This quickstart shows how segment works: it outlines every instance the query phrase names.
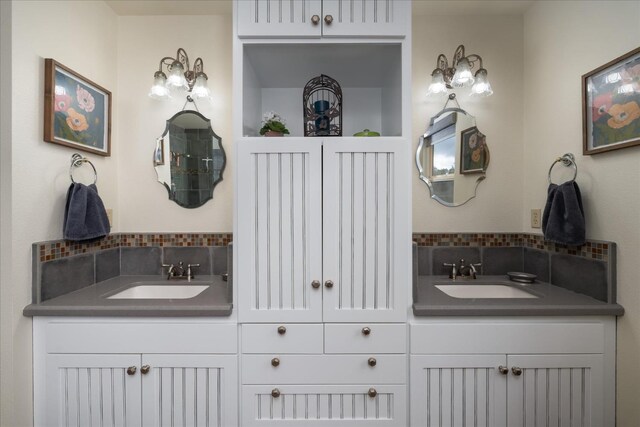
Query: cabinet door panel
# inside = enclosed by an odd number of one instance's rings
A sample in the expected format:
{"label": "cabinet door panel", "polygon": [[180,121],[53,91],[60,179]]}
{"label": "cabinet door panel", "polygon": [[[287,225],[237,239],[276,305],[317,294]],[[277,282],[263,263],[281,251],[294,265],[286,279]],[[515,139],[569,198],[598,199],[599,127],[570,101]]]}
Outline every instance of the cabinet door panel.
{"label": "cabinet door panel", "polygon": [[235,274],[238,283],[240,320],[244,322],[314,322],[322,320],[322,290],[311,287],[312,280],[321,280],[322,251],[321,186],[321,144],[307,141],[267,142],[244,141],[238,144],[238,169],[243,172],[238,174],[238,223],[243,225],[237,229],[238,255],[238,268]]}
{"label": "cabinet door panel", "polygon": [[140,355],[95,355],[55,354],[46,356],[46,419],[34,419],[37,426],[72,426],[83,427],[92,425],[105,426],[137,426],[141,424],[141,389],[140,374],[129,375],[125,372],[129,366],[139,366]]}
{"label": "cabinet door panel", "polygon": [[[243,386],[243,427],[274,426],[304,426],[308,425],[319,426],[356,426],[402,427],[406,426],[406,387],[401,385],[374,385],[368,386],[332,385],[288,385],[268,386]],[[372,386],[377,392],[376,397],[369,397],[368,392]],[[272,397],[272,391],[276,387],[281,394],[277,397]]]}
{"label": "cabinet door panel", "polygon": [[506,357],[502,355],[462,355],[448,356],[440,355],[436,356],[411,356],[411,425],[417,427],[431,426],[436,427],[459,426],[465,425],[480,427],[506,427],[505,388],[506,377],[498,372],[497,367],[506,364]]}
{"label": "cabinet door panel", "polygon": [[243,0],[235,2],[238,8],[237,19],[237,32],[239,37],[271,37],[282,36],[305,37],[321,37],[321,24],[313,24],[310,18],[314,15],[322,16],[322,0]]}
{"label": "cabinet door panel", "polygon": [[197,355],[143,355],[142,364],[151,366],[148,374],[143,375],[143,424],[150,427],[179,426],[207,426],[224,427],[237,425],[237,360],[235,356]]}
{"label": "cabinet door panel", "polygon": [[323,0],[323,18],[330,14],[334,21],[330,25],[323,24],[323,36],[405,36],[410,29],[411,13],[411,2],[402,0]]}
{"label": "cabinet door panel", "polygon": [[365,321],[388,322],[400,322],[406,320],[406,292],[409,287],[408,266],[410,243],[410,232],[406,207],[408,202],[408,181],[407,168],[404,161],[409,157],[407,141],[390,142],[368,141],[328,141],[324,142],[323,209],[323,275],[325,280],[333,280],[334,286],[324,290],[324,320],[330,322],[360,322]]}
{"label": "cabinet door panel", "polygon": [[546,426],[555,427],[567,426],[572,427],[594,427],[613,424],[613,420],[603,420],[603,355],[508,355],[509,367],[519,367],[523,373],[517,376],[510,373],[507,385],[508,389],[508,418],[510,427]]}

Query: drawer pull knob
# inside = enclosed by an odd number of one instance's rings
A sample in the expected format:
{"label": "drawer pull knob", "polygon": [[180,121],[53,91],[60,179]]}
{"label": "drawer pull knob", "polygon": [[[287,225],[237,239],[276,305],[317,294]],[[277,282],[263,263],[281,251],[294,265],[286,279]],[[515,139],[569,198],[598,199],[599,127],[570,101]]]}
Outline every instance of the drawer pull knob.
{"label": "drawer pull knob", "polygon": [[520,376],[522,373],[522,369],[514,366],[513,368],[512,366],[512,371],[513,375],[518,376]]}
{"label": "drawer pull knob", "polygon": [[368,391],[368,396],[372,398],[374,398],[376,397],[378,393],[376,389],[374,388],[370,388]]}
{"label": "drawer pull knob", "polygon": [[127,374],[131,376],[135,374],[137,370],[136,366],[131,366],[127,368]]}
{"label": "drawer pull knob", "polygon": [[375,367],[377,363],[377,360],[374,358],[372,357],[368,359],[368,365],[372,367]]}
{"label": "drawer pull knob", "polygon": [[286,327],[284,326],[279,326],[277,329],[278,334],[283,335],[286,333]]}
{"label": "drawer pull knob", "polygon": [[318,25],[320,21],[320,17],[318,15],[314,15],[311,17],[311,21],[313,25]]}
{"label": "drawer pull knob", "polygon": [[277,398],[280,397],[281,393],[278,388],[274,388],[271,393],[271,395],[273,398]]}
{"label": "drawer pull knob", "polygon": [[334,284],[334,282],[330,280],[326,280],[328,281],[325,281],[325,287],[328,288],[332,288]]}
{"label": "drawer pull knob", "polygon": [[280,365],[280,361],[279,358],[273,358],[271,361],[271,365],[274,367],[276,367]]}
{"label": "drawer pull knob", "polygon": [[318,289],[321,285],[320,281],[316,280],[313,280],[311,284],[314,289]]}
{"label": "drawer pull knob", "polygon": [[324,19],[325,23],[328,25],[330,25],[333,21],[333,16],[331,15],[326,15]]}
{"label": "drawer pull knob", "polygon": [[143,365],[141,368],[141,373],[143,374],[147,374],[150,370],[150,365]]}
{"label": "drawer pull knob", "polygon": [[507,375],[509,371],[510,370],[506,367],[501,365],[498,368],[498,372],[499,370],[500,374]]}
{"label": "drawer pull knob", "polygon": [[362,334],[366,336],[369,336],[371,332],[371,329],[369,327],[366,327],[362,328]]}

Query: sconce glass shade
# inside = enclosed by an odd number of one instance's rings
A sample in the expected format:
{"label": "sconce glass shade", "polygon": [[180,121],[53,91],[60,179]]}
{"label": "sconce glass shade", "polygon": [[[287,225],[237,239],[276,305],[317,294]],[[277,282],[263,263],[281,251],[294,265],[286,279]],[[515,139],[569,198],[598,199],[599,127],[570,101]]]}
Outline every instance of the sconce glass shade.
{"label": "sconce glass shade", "polygon": [[487,97],[493,94],[493,91],[489,82],[486,69],[480,68],[476,73],[475,78],[475,82],[472,86],[470,96],[477,97]]}
{"label": "sconce glass shade", "polygon": [[437,94],[447,94],[447,89],[444,79],[443,73],[440,69],[436,69],[432,74],[432,81],[428,88],[427,96]]}
{"label": "sconce glass shade", "polygon": [[166,86],[166,80],[167,80],[166,76],[163,72],[159,71],[154,74],[154,83],[148,95],[154,99],[165,99],[170,98],[170,94],[168,89]]}
{"label": "sconce glass shade", "polygon": [[169,75],[166,84],[168,88],[172,89],[185,90],[185,91],[189,89],[188,83],[184,75],[184,68],[182,64],[178,61],[174,61],[171,65]]}
{"label": "sconce glass shade", "polygon": [[471,66],[467,58],[462,58],[456,65],[456,71],[453,77],[452,82],[453,87],[468,87],[474,83],[474,78],[471,70]]}
{"label": "sconce glass shade", "polygon": [[208,77],[203,73],[199,73],[196,77],[194,85],[192,91],[192,97],[197,98],[209,98],[211,95],[210,91],[207,85]]}

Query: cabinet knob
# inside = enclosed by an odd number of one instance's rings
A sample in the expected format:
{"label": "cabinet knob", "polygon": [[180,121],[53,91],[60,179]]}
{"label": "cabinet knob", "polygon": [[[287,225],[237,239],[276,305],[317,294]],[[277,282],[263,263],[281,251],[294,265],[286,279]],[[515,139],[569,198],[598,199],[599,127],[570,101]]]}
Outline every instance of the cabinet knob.
{"label": "cabinet knob", "polygon": [[279,326],[277,329],[278,334],[283,335],[286,333],[286,327],[284,326]]}
{"label": "cabinet knob", "polygon": [[325,287],[328,288],[332,288],[334,286],[334,282],[330,280],[326,280],[328,281],[325,281]]}
{"label": "cabinet knob", "polygon": [[313,25],[318,25],[320,21],[320,17],[318,15],[314,15],[311,17],[311,21]]}
{"label": "cabinet knob", "polygon": [[374,358],[372,357],[368,359],[368,365],[372,367],[376,366],[377,362],[378,361]]}
{"label": "cabinet knob", "polygon": [[498,368],[498,372],[499,370],[500,374],[507,375],[509,371],[507,367],[501,365]]}
{"label": "cabinet knob", "polygon": [[135,374],[137,370],[136,366],[131,366],[129,367],[128,367],[126,372],[127,372],[128,375],[135,375]]}
{"label": "cabinet knob", "polygon": [[280,397],[281,393],[278,388],[274,388],[271,393],[271,395],[273,398],[277,398]]}
{"label": "cabinet knob", "polygon": [[363,327],[362,330],[362,334],[366,336],[369,336],[371,332],[371,329],[368,327]]}
{"label": "cabinet knob", "polygon": [[328,25],[330,25],[333,21],[333,16],[331,15],[326,15],[324,19],[324,22]]}
{"label": "cabinet knob", "polygon": [[511,370],[512,370],[513,375],[518,376],[520,376],[522,373],[522,369],[514,366]]}
{"label": "cabinet knob", "polygon": [[370,388],[368,391],[368,396],[372,398],[374,398],[376,397],[378,393],[376,389],[374,388]]}
{"label": "cabinet knob", "polygon": [[320,281],[316,280],[315,280],[313,281],[312,281],[311,285],[314,289],[318,289],[319,288],[321,284]]}
{"label": "cabinet knob", "polygon": [[271,365],[274,367],[276,367],[280,365],[280,361],[279,358],[273,358],[271,361]]}
{"label": "cabinet knob", "polygon": [[141,373],[143,374],[147,374],[150,370],[150,365],[143,365],[141,368]]}

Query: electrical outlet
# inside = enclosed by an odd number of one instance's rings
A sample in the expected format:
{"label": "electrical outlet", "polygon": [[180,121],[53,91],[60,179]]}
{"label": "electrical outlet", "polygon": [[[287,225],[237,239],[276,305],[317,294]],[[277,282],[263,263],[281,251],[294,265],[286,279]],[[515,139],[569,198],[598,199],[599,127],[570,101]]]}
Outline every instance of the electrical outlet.
{"label": "electrical outlet", "polygon": [[542,220],[541,215],[541,209],[531,209],[531,227],[534,228],[541,228],[541,224]]}
{"label": "electrical outlet", "polygon": [[108,218],[109,224],[111,226],[113,226],[113,210],[109,208],[105,210]]}

